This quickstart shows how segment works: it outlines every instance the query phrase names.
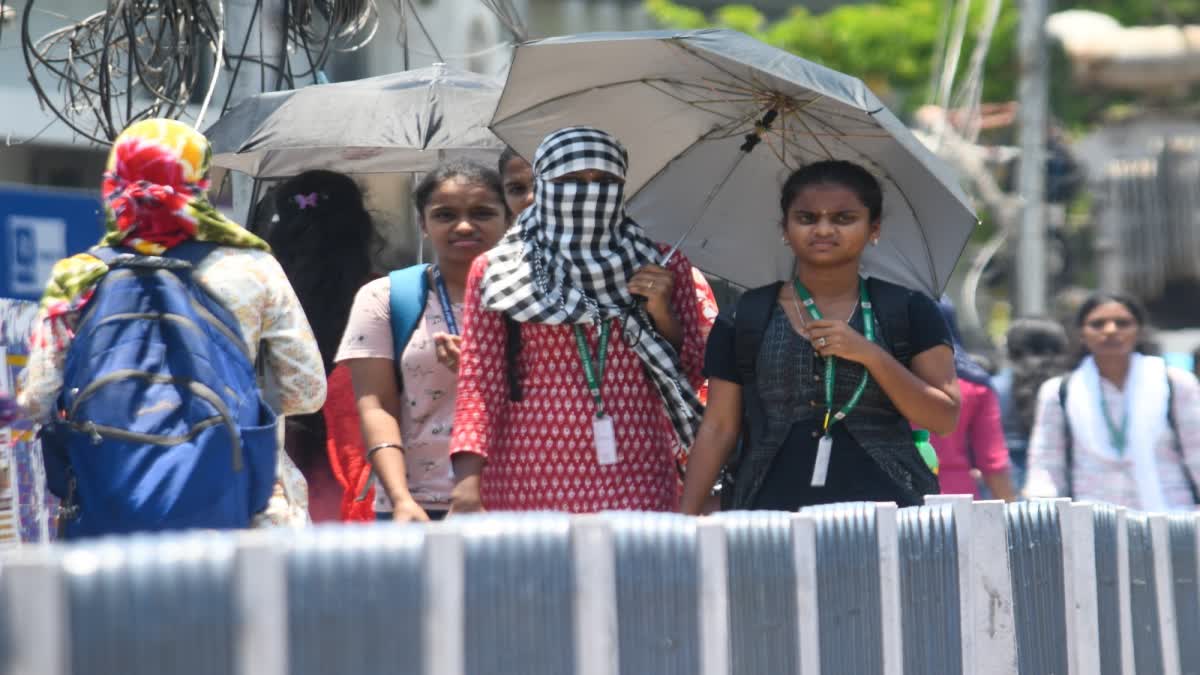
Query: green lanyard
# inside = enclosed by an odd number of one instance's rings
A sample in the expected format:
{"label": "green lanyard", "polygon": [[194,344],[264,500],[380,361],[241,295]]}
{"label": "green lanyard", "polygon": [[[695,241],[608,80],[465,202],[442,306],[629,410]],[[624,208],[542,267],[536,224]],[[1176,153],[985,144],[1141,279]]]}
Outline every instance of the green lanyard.
{"label": "green lanyard", "polygon": [[[835,413],[833,408],[834,404],[834,384],[836,371],[835,356],[825,357],[825,397],[826,413],[823,425],[823,432],[827,435],[832,424],[842,420],[856,407],[864,393],[869,381],[869,374],[865,369],[861,380],[845,405]],[[875,330],[872,307],[865,282],[860,279],[860,304],[863,312],[864,334],[868,341],[875,342]],[[811,317],[819,322],[823,317],[811,295],[798,279],[793,279],[793,288]]]}
{"label": "green lanyard", "polygon": [[1104,392],[1104,383],[1100,382],[1100,388],[1101,408],[1110,436],[1110,440],[1114,448],[1121,454],[1125,452],[1127,438],[1128,418],[1128,413],[1126,410],[1122,417],[1121,424],[1119,429],[1111,416],[1107,398]]}
{"label": "green lanyard", "polygon": [[598,367],[593,364],[589,346],[583,329],[576,323],[573,328],[580,359],[590,392],[595,402],[597,410],[596,415],[597,419],[605,418],[605,411],[601,393],[601,384],[603,379],[611,329],[610,324],[606,322],[601,325],[597,357]]}

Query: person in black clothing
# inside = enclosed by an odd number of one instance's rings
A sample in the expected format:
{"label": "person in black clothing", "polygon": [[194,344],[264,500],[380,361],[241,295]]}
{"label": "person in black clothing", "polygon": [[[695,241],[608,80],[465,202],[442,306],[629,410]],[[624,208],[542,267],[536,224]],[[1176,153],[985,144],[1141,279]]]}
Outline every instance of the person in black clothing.
{"label": "person in black clothing", "polygon": [[938,482],[913,442],[913,426],[944,435],[955,430],[960,403],[950,334],[932,298],[877,279],[862,279],[859,268],[863,252],[881,236],[882,191],[877,180],[861,166],[845,161],[821,161],[794,172],[782,187],[783,239],[796,255],[796,275],[792,280],[749,291],[740,299],[735,318],[717,320],[707,346],[705,374],[710,382],[708,406],[689,459],[681,506],[682,512],[697,514],[724,466],[722,500],[724,508],[794,510],[807,505],[860,500],[920,504],[926,494],[938,493]]}

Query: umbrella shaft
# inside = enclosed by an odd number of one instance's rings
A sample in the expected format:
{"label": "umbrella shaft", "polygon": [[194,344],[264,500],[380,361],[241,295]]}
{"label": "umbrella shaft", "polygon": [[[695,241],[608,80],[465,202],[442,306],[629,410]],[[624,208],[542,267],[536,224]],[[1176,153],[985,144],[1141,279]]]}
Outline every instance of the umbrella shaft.
{"label": "umbrella shaft", "polygon": [[687,230],[666,253],[658,265],[665,267],[680,247],[689,237],[703,219],[708,209],[744,159],[748,156],[749,151],[740,151],[732,164],[722,179],[714,187],[707,196],[699,214]]}

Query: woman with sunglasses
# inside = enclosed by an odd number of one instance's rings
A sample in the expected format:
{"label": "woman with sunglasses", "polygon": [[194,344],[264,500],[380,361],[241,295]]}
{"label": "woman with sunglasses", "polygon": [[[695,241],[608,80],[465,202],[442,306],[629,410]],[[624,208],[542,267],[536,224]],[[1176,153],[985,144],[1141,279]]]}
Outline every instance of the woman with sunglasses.
{"label": "woman with sunglasses", "polygon": [[1110,503],[1148,511],[1192,509],[1198,500],[1194,478],[1200,468],[1200,386],[1193,374],[1169,367],[1146,346],[1146,312],[1135,299],[1121,294],[1097,293],[1083,303],[1076,319],[1083,353],[1074,372],[1048,380],[1039,391],[1038,410],[1029,445],[1027,495],[1034,497],[1070,496],[1080,500]]}

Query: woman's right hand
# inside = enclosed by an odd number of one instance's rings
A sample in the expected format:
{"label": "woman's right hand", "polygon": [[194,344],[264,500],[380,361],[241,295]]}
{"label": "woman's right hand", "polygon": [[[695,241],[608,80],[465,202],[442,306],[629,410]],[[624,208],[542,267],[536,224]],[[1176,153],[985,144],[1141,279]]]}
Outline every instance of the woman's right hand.
{"label": "woman's right hand", "polygon": [[451,491],[451,505],[447,516],[458,515],[468,513],[480,513],[484,511],[478,485],[470,485],[471,481],[462,481]]}
{"label": "woman's right hand", "polygon": [[392,518],[393,522],[428,522],[430,518],[423,508],[410,497],[408,498],[399,500],[393,503]]}
{"label": "woman's right hand", "polygon": [[450,493],[451,503],[448,517],[466,513],[476,513],[484,511],[481,496],[481,480],[485,457],[476,454],[465,452],[461,452],[452,455],[452,464],[456,482]]}

